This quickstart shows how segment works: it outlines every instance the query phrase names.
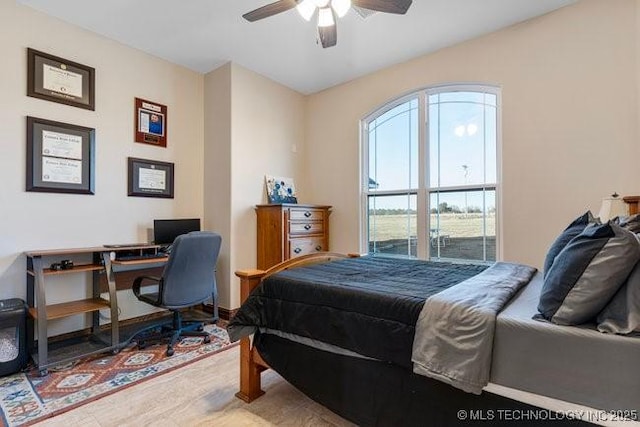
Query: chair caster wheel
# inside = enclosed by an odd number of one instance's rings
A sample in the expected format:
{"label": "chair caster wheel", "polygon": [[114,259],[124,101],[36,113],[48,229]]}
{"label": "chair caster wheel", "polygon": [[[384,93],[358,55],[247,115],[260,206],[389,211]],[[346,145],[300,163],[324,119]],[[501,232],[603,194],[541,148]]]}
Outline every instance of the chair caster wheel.
{"label": "chair caster wheel", "polygon": [[44,377],[48,375],[48,370],[46,369],[41,369],[43,370],[39,370],[39,375],[40,377]]}
{"label": "chair caster wheel", "polygon": [[174,349],[172,348],[168,348],[166,352],[166,355],[169,357],[173,355],[174,353]]}
{"label": "chair caster wheel", "polygon": [[206,344],[210,343],[211,341],[211,340],[210,336],[205,336],[203,340],[203,343]]}
{"label": "chair caster wheel", "polygon": [[201,325],[197,327],[196,330],[199,331],[203,331],[204,329],[204,325]]}
{"label": "chair caster wheel", "polygon": [[117,355],[120,351],[120,349],[114,349],[113,351],[112,349],[112,354],[115,355]]}

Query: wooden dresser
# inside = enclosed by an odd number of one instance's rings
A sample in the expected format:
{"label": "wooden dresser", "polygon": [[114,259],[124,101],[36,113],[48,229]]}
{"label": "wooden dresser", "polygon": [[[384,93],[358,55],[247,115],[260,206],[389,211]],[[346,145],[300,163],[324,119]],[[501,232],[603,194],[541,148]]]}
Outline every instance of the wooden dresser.
{"label": "wooden dresser", "polygon": [[331,206],[319,205],[289,204],[256,205],[257,219],[257,268],[263,270],[288,259],[316,252],[329,251],[329,218]]}

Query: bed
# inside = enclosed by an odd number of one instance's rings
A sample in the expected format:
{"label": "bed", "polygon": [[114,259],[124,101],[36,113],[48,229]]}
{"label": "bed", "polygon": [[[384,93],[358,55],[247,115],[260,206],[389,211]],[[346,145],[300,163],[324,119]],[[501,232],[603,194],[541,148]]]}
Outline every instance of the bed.
{"label": "bed", "polygon": [[[487,266],[467,265],[369,257],[348,257],[338,254],[319,254],[288,261],[265,272],[257,270],[239,272],[243,305],[229,325],[233,339],[241,338],[241,372],[239,397],[249,403],[261,395],[260,372],[271,367],[307,395],[342,416],[360,425],[426,425],[454,425],[480,423],[495,425],[539,425],[540,421],[578,425],[586,421],[603,421],[567,413],[551,413],[525,403],[487,391],[477,394],[469,393],[441,381],[438,375],[428,377],[414,373],[412,352],[416,330],[422,320],[425,299],[450,292],[456,284],[472,282],[491,273]],[[513,288],[506,304],[492,323],[488,360],[491,377],[486,379],[499,387],[520,390],[604,410],[626,410],[631,417],[640,409],[640,339],[604,335],[589,327],[561,327],[533,320],[541,282],[540,274],[528,272],[522,283]],[[462,351],[460,359],[464,365],[470,354]],[[426,276],[437,278],[424,285]]]}

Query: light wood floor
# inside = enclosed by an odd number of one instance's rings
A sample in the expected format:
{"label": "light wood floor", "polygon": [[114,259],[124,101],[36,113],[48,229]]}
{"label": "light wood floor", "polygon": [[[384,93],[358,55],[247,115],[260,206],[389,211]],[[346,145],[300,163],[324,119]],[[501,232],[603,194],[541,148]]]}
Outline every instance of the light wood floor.
{"label": "light wood floor", "polygon": [[92,427],[131,426],[214,426],[219,427],[266,426],[354,426],[347,421],[306,397],[274,372],[270,371],[263,373],[263,388],[267,393],[249,405],[236,398],[234,394],[238,389],[239,367],[239,346],[103,398],[37,424],[37,426]]}

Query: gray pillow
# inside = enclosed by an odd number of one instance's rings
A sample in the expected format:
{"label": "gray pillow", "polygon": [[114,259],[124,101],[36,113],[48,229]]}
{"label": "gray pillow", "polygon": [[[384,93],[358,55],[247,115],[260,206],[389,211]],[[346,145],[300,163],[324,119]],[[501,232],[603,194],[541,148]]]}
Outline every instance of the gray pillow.
{"label": "gray pillow", "polygon": [[634,233],[640,233],[640,214],[635,214],[630,216],[619,216],[612,219],[613,223]]}
{"label": "gray pillow", "polygon": [[578,235],[590,224],[599,224],[599,220],[592,215],[591,211],[588,211],[577,218],[558,236],[549,249],[545,258],[543,272],[544,270],[544,277],[546,277],[556,257],[572,239]]}
{"label": "gray pillow", "polygon": [[636,235],[614,224],[609,223],[587,227],[577,236],[571,240],[555,259],[544,281],[538,308],[540,314],[535,316],[562,325],[577,325],[593,320],[616,293],[640,258],[640,242]]}
{"label": "gray pillow", "polygon": [[628,334],[636,331],[640,331],[640,261],[634,268],[624,284],[617,292],[611,301],[604,308],[597,318],[598,325],[597,327],[600,332],[620,334]]}

